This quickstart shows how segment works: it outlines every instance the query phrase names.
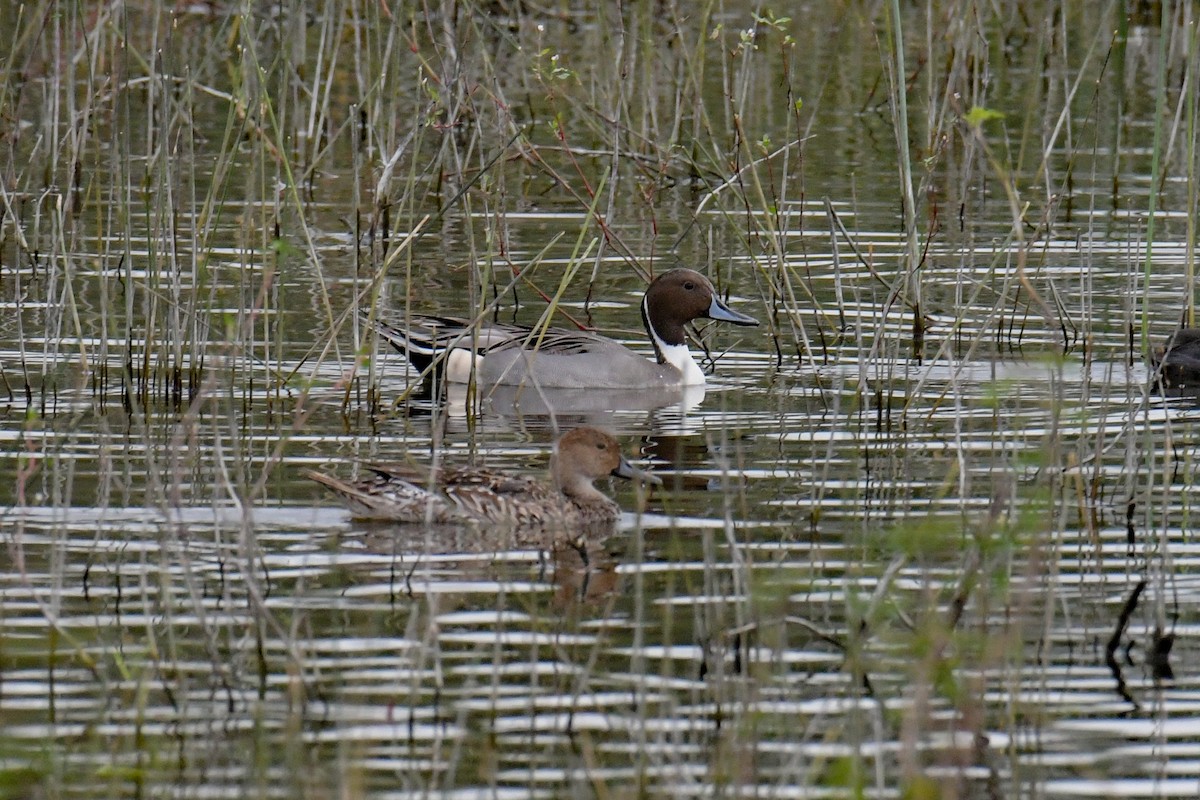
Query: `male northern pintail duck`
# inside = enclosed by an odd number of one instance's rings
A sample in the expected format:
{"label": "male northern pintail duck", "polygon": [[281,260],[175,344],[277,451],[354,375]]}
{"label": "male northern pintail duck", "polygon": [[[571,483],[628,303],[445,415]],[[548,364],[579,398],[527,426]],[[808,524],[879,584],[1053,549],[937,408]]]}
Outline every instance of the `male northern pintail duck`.
{"label": "male northern pintail duck", "polygon": [[407,329],[377,321],[378,333],[422,371],[442,359],[446,380],[466,384],[473,374],[481,387],[531,385],[547,389],[623,389],[704,387],[705,377],[687,345],[685,324],[702,317],[748,327],[760,324],[754,318],[730,309],[717,295],[709,279],[694,270],[678,267],[660,275],[648,286],[641,305],[643,322],[655,349],[655,360],[649,360],[612,340],[596,334],[550,327],[544,331],[522,326],[488,324],[477,327],[462,319],[415,314],[407,319]]}
{"label": "male northern pintail duck", "polygon": [[318,472],[306,471],[306,476],[330,489],[344,501],[356,519],[408,523],[489,523],[521,529],[556,527],[575,528],[601,524],[611,525],[619,516],[619,506],[592,485],[596,479],[610,475],[660,485],[662,480],[631,465],[622,455],[619,443],[610,435],[594,427],[580,427],[565,434],[556,442],[551,459],[552,486],[525,476],[517,476],[483,468],[444,468],[428,474],[411,467],[370,466],[374,476],[353,484]]}

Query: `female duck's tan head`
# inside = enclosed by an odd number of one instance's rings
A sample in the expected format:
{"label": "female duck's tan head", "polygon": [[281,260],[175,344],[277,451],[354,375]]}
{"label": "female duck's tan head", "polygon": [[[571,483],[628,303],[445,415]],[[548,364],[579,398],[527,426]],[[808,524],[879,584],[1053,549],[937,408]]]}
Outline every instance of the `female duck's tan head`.
{"label": "female duck's tan head", "polygon": [[592,485],[596,479],[611,475],[644,483],[661,484],[660,479],[631,465],[622,455],[619,443],[610,435],[594,427],[582,427],[564,434],[556,443],[551,461],[551,471],[555,485],[563,494],[578,499],[607,498]]}

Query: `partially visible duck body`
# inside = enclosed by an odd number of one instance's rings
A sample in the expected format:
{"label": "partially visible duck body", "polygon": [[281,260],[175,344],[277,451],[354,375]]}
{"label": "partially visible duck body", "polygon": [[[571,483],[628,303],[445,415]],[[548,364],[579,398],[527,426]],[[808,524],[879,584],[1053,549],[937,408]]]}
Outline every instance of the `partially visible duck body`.
{"label": "partially visible duck body", "polygon": [[1200,391],[1200,328],[1184,328],[1176,331],[1168,338],[1164,345],[1154,349],[1151,354],[1151,363],[1155,382],[1168,389]]}
{"label": "partially visible duck body", "polygon": [[672,389],[705,385],[705,376],[687,346],[685,325],[695,319],[706,318],[746,326],[759,324],[754,318],[733,310],[720,300],[708,279],[694,270],[679,268],[659,275],[648,287],[642,303],[642,320],[656,352],[652,361],[599,334],[552,328],[541,330],[518,326],[494,324],[473,326],[469,321],[442,316],[411,315],[402,327],[376,321],[379,334],[407,357],[418,369],[425,370],[437,362],[446,380],[464,384],[473,378],[482,388],[532,385],[544,389]]}
{"label": "partially visible duck body", "polygon": [[307,471],[306,476],[330,489],[347,505],[356,519],[402,523],[489,524],[524,530],[556,528],[573,529],[612,524],[620,515],[619,506],[595,487],[593,481],[609,475],[652,483],[662,483],[658,478],[631,465],[621,453],[619,444],[612,436],[594,427],[582,427],[564,434],[556,443],[551,460],[552,486],[527,477],[481,468],[444,468],[427,474],[411,467],[372,466],[373,477],[352,483],[319,472]]}

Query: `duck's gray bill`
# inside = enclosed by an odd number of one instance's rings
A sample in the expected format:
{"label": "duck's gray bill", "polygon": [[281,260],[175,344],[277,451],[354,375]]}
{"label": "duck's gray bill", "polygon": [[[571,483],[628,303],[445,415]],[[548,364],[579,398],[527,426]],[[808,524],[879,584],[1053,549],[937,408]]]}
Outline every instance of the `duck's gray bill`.
{"label": "duck's gray bill", "polygon": [[727,322],[737,325],[746,326],[756,326],[760,323],[754,318],[731,309],[714,296],[708,310],[708,317],[715,320]]}

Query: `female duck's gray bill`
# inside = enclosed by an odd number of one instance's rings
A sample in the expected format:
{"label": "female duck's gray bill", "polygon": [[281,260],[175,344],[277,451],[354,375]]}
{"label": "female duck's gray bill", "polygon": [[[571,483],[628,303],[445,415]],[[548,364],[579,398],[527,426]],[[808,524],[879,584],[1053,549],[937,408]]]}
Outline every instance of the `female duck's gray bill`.
{"label": "female duck's gray bill", "polygon": [[742,326],[756,326],[760,323],[754,318],[731,309],[714,296],[708,309],[707,316],[714,320],[722,321]]}
{"label": "female duck's gray bill", "polygon": [[630,480],[634,480],[644,484],[662,485],[662,480],[657,476],[633,466],[623,456],[619,465],[612,471],[612,475]]}

